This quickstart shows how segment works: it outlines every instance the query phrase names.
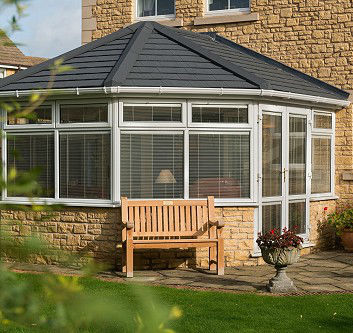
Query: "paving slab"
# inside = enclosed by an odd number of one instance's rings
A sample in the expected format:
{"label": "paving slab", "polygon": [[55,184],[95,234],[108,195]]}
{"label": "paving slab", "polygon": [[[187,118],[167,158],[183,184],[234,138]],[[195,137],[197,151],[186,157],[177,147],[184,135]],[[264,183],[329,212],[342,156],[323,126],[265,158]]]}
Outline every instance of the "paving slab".
{"label": "paving slab", "polygon": [[[265,287],[269,279],[275,275],[275,271],[274,267],[267,265],[262,266],[226,268],[224,276],[218,276],[216,273],[201,269],[187,269],[144,271],[134,271],[134,278],[130,279],[126,278],[124,273],[111,271],[99,273],[97,277],[104,280],[123,283],[129,282],[156,285],[163,285],[173,287],[184,288],[182,287],[209,290],[229,291],[242,293],[247,292],[267,293]],[[353,293],[353,253],[347,253],[340,251],[330,251],[313,254],[302,257],[298,263],[289,267],[287,271],[289,277],[291,278],[301,294],[310,293],[339,293],[346,292]],[[6,265],[11,269],[20,272],[42,273],[48,270],[56,274],[75,275],[81,273],[74,269],[55,266],[12,263]]]}

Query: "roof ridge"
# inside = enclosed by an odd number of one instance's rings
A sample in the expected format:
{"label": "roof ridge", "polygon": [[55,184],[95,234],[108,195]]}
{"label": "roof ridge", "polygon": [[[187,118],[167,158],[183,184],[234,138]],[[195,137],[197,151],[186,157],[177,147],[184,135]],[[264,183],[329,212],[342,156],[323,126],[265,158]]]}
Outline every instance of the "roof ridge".
{"label": "roof ridge", "polygon": [[271,89],[270,84],[265,80],[248,71],[233,63],[217,55],[183,36],[179,33],[160,24],[156,22],[152,22],[156,30],[160,33],[170,38],[188,48],[193,52],[197,53],[227,70],[240,77],[248,82],[257,86],[261,89]]}
{"label": "roof ridge", "polygon": [[67,52],[63,54],[39,64],[22,71],[16,73],[0,80],[0,88],[3,88],[10,84],[26,77],[37,73],[43,70],[48,70],[58,59],[62,59],[66,61],[85,52],[92,50],[98,47],[130,33],[134,33],[139,27],[141,24],[141,22],[134,24],[106,36]]}
{"label": "roof ridge", "polygon": [[215,32],[203,32],[202,34],[209,36],[213,40],[227,46],[231,48],[236,48],[240,51],[263,61],[271,65],[273,65],[293,75],[296,75],[327,90],[332,92],[332,90],[339,94],[343,97],[347,98],[349,97],[349,93],[337,87],[319,79],[311,76],[301,71],[291,67],[278,61],[253,50],[244,46],[234,42],[220,35]]}
{"label": "roof ridge", "polygon": [[154,28],[152,22],[147,21],[145,22],[140,22],[139,26],[125,48],[123,52],[114,66],[112,70],[104,81],[104,86],[115,86],[122,85],[126,79],[128,74],[133,67],[140,53],[150,36]]}

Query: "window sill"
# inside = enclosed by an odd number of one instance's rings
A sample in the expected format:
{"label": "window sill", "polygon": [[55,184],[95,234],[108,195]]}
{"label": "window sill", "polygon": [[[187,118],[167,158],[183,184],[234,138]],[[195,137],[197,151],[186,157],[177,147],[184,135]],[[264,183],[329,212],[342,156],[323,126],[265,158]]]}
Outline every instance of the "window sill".
{"label": "window sill", "polygon": [[240,13],[238,14],[227,14],[214,16],[213,14],[205,17],[201,17],[195,18],[194,23],[194,25],[206,25],[217,24],[230,23],[245,22],[258,21],[259,19],[259,13],[242,14]]}
{"label": "window sill", "polygon": [[171,27],[182,27],[183,25],[183,19],[181,18],[170,18],[154,16],[154,17],[137,18],[136,17],[135,22],[146,21],[155,21],[159,23],[160,24]]}
{"label": "window sill", "polygon": [[324,195],[318,196],[310,197],[310,202],[325,201],[334,200],[338,200],[339,198],[338,196],[327,194],[328,195]]}

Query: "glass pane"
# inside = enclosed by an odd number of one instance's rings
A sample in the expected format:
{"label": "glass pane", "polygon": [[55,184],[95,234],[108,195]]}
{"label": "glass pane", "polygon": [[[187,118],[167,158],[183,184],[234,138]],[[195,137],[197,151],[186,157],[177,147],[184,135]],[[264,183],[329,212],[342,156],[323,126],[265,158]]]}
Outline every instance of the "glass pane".
{"label": "glass pane", "polygon": [[104,122],[108,122],[108,104],[98,104],[82,105],[76,104],[78,105],[60,105],[60,123],[77,123]]}
{"label": "glass pane", "polygon": [[192,109],[192,122],[209,123],[248,123],[248,108],[240,107],[235,107],[229,108],[221,107],[199,106],[194,106]]}
{"label": "glass pane", "polygon": [[298,234],[302,234],[306,233],[306,205],[304,200],[303,202],[301,202],[289,203],[289,229],[294,230],[292,229],[296,228],[296,233]]}
{"label": "glass pane", "polygon": [[138,15],[139,17],[154,16],[156,15],[155,8],[156,0],[138,0],[138,11],[137,9]]}
{"label": "glass pane", "polygon": [[324,129],[331,129],[332,127],[332,117],[331,115],[323,114],[314,114],[314,126],[315,128]]}
{"label": "glass pane", "polygon": [[[50,134],[44,134],[42,135],[12,135],[8,138],[7,145],[7,170],[9,173],[11,169],[15,168],[19,175],[36,169],[38,172],[37,182],[42,189],[31,194],[34,196],[41,197],[54,197],[54,135]],[[20,193],[16,193],[8,188],[8,196],[27,196]]]}
{"label": "glass pane", "polygon": [[[52,122],[52,107],[50,106],[40,106],[34,111],[29,114],[25,117],[11,117],[11,115],[8,116],[7,124],[10,125],[18,125],[39,124],[51,124]],[[23,112],[25,111],[25,107],[24,107],[19,111]]]}
{"label": "glass pane", "polygon": [[312,193],[327,193],[331,192],[331,138],[312,138],[312,184],[311,189]]}
{"label": "glass pane", "polygon": [[250,0],[230,0],[230,9],[245,9],[250,8]]}
{"label": "glass pane", "polygon": [[96,199],[110,199],[110,158],[111,154],[110,143],[110,134],[60,134],[60,198],[67,198]]}
{"label": "glass pane", "polygon": [[190,198],[204,198],[211,195],[217,198],[250,198],[250,134],[241,135],[225,134],[191,134],[189,140],[189,145],[190,149],[189,154],[189,173]]}
{"label": "glass pane", "polygon": [[262,133],[262,193],[264,197],[281,196],[282,194],[282,117],[279,115],[274,115],[264,114],[263,118]]}
{"label": "glass pane", "polygon": [[276,204],[272,205],[266,205],[262,207],[262,234],[274,229],[280,229],[282,228],[281,217],[282,213],[281,204]]}
{"label": "glass pane", "polygon": [[174,14],[174,1],[176,0],[157,0],[157,15],[170,15]]}
{"label": "glass pane", "polygon": [[306,118],[290,117],[289,122],[289,195],[306,194]]}
{"label": "glass pane", "polygon": [[124,121],[149,122],[182,122],[182,109],[181,105],[172,105],[168,106],[168,105],[163,106],[143,105],[124,105],[123,118]]}
{"label": "glass pane", "polygon": [[209,11],[222,10],[229,9],[228,6],[228,0],[208,0],[209,2]]}
{"label": "glass pane", "polygon": [[143,134],[121,134],[121,194],[129,198],[138,199],[144,198],[148,199],[153,198],[183,198],[184,194],[184,140],[182,134],[171,135]]}

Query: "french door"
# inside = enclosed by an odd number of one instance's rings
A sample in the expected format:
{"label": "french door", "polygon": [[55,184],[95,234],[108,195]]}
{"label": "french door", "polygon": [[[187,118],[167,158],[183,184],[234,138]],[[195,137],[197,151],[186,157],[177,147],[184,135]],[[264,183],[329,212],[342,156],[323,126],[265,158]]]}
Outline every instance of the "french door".
{"label": "french door", "polygon": [[277,106],[270,106],[262,105],[259,112],[260,134],[260,145],[259,188],[260,192],[259,231],[263,233],[276,228],[296,228],[298,234],[306,238],[308,234],[310,180],[311,175],[310,168],[310,110]]}

